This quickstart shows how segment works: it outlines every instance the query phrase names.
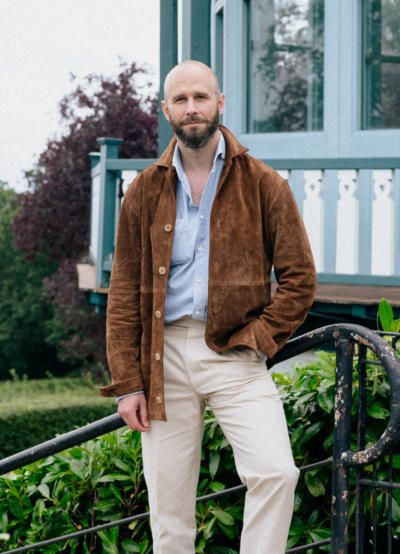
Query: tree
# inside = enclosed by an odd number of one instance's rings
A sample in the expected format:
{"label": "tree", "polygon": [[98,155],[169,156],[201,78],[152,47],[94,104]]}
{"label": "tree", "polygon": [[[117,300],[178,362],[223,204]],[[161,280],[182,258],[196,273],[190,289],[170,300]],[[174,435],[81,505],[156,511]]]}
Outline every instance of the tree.
{"label": "tree", "polygon": [[26,174],[30,184],[31,191],[22,196],[20,203],[21,208],[14,220],[16,243],[28,259],[36,260],[40,256],[57,263],[57,270],[49,275],[45,281],[46,297],[56,308],[54,317],[48,323],[48,341],[58,347],[61,359],[90,364],[94,361],[104,365],[104,318],[93,313],[92,309],[85,305],[83,294],[79,293],[74,267],[76,262],[87,254],[88,246],[90,195],[90,166],[89,153],[98,149],[97,138],[106,136],[124,138],[120,151],[120,157],[155,157],[157,149],[157,98],[151,95],[143,96],[136,83],[138,75],[144,72],[133,63],[129,65],[121,63],[119,73],[116,78],[109,78],[99,75],[90,75],[60,102],[61,127],[63,131],[60,138],[50,139],[35,168]]}
{"label": "tree", "polygon": [[43,289],[43,277],[54,269],[54,264],[49,263],[38,256],[35,263],[28,262],[17,248],[13,245],[14,237],[12,229],[12,221],[18,210],[18,195],[4,183],[0,181],[0,379],[10,378],[10,369],[14,369],[19,375],[28,374],[33,377],[42,377],[48,369],[54,373],[61,371],[62,367],[57,360],[56,349],[45,342],[46,331],[44,322],[52,317],[52,308],[42,299]]}

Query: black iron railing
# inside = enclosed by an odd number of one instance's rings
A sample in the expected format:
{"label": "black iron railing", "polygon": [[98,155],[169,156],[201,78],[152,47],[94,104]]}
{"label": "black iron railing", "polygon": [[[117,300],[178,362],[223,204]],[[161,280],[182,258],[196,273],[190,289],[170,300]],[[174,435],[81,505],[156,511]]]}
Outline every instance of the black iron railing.
{"label": "black iron railing", "polygon": [[[331,538],[291,549],[286,552],[292,554],[308,551],[329,544],[332,554],[344,554],[348,553],[349,531],[349,468],[356,468],[356,521],[355,554],[365,554],[365,525],[363,513],[363,495],[366,487],[371,487],[375,497],[377,488],[385,488],[389,490],[387,521],[387,553],[392,554],[392,490],[400,488],[400,484],[392,482],[392,459],[393,451],[400,438],[400,361],[392,347],[377,333],[357,325],[336,323],[291,340],[277,355],[277,362],[283,361],[333,340],[336,346],[336,372],[334,418],[334,441],[332,458],[299,468],[302,473],[327,465],[332,465],[332,489]],[[123,426],[123,422],[118,413],[98,421],[0,461],[0,475]],[[375,444],[366,449],[366,366],[380,364],[386,371],[391,389],[389,420],[383,433]],[[33,551],[52,544],[113,527],[127,524],[149,517],[147,512],[104,524],[8,551],[3,554]],[[356,363],[359,382],[358,403],[357,451],[350,450],[353,372]],[[363,468],[378,461],[389,454],[389,477],[387,481],[379,481],[375,470],[372,479],[365,479]],[[377,540],[377,514],[376,499],[374,498],[371,543],[368,547],[372,554],[384,553]],[[244,490],[245,486],[242,485],[198,498],[199,502]],[[374,359],[367,359],[367,350],[374,354]],[[393,347],[400,335],[393,334]],[[359,346],[355,357],[355,345]]]}

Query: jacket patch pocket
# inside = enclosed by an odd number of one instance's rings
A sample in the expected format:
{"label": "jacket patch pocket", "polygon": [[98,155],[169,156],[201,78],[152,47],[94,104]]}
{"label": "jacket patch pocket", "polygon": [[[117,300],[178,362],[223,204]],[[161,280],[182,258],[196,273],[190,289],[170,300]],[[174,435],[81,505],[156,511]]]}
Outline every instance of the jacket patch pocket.
{"label": "jacket patch pocket", "polygon": [[174,232],[171,262],[171,266],[187,263],[191,261],[194,254],[195,232],[196,230],[190,228],[187,221],[183,219],[176,219]]}

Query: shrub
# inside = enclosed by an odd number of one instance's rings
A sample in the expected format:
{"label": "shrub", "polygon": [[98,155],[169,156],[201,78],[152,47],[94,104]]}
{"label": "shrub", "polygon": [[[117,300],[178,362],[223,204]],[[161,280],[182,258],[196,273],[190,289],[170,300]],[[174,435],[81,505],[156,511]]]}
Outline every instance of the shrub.
{"label": "shrub", "polygon": [[8,456],[76,428],[87,424],[115,412],[115,404],[113,399],[105,400],[100,397],[96,386],[78,379],[65,378],[61,379],[31,380],[0,383],[0,458]]}
{"label": "shrub", "polygon": [[[0,479],[0,511],[3,515],[0,533],[8,533],[10,537],[6,544],[9,548],[34,542],[148,510],[146,489],[141,468],[140,439],[138,434],[125,429],[105,436],[17,471]],[[298,467],[330,456],[333,439],[333,416],[335,362],[333,354],[321,353],[318,360],[296,367],[293,372],[278,374],[274,377],[282,397],[287,417],[294,456]],[[330,534],[330,467],[322,467],[302,475],[296,492],[295,509],[289,537],[288,547],[324,539]],[[196,553],[226,554],[238,552],[242,517],[243,494],[235,494],[198,504],[196,509],[198,526]],[[239,483],[235,470],[232,452],[211,411],[206,409],[201,471],[198,490],[199,495],[219,491]],[[151,553],[151,539],[148,521],[142,521],[123,527],[100,532],[97,537],[83,537],[46,548],[45,553],[61,552],[62,547],[69,552]],[[374,443],[384,428],[388,413],[389,386],[382,369],[376,366],[368,366],[367,403],[369,415],[367,438],[368,444]],[[393,507],[394,533],[400,533],[400,502],[399,491],[394,491]],[[386,516],[386,492],[378,489],[377,495],[380,525],[384,525]],[[388,477],[383,460],[376,465],[377,477],[380,481]],[[400,477],[400,455],[395,455],[393,481]],[[353,414],[355,419],[358,379],[356,371],[354,375]],[[371,495],[366,495],[364,508],[367,518],[372,509]],[[351,498],[351,513],[354,509],[355,498]],[[372,467],[366,467],[367,476],[371,475]]]}

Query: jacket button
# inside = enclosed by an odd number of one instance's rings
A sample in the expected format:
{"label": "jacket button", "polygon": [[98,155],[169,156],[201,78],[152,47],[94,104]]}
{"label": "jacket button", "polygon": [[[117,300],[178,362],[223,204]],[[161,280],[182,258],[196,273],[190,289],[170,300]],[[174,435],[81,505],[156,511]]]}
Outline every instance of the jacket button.
{"label": "jacket button", "polygon": [[157,396],[156,398],[156,402],[159,404],[163,403],[162,402],[162,400],[160,396]]}
{"label": "jacket button", "polygon": [[161,313],[159,310],[156,310],[155,313],[155,317],[158,319],[160,319],[162,314]]}
{"label": "jacket button", "polygon": [[162,266],[160,266],[158,271],[160,275],[164,275],[166,272],[166,268]]}
{"label": "jacket button", "polygon": [[160,361],[161,357],[159,353],[157,353],[159,352],[155,353],[155,359],[158,361]]}
{"label": "jacket button", "polygon": [[167,223],[164,227],[164,229],[166,232],[170,232],[172,229],[172,225],[168,223],[168,225]]}

